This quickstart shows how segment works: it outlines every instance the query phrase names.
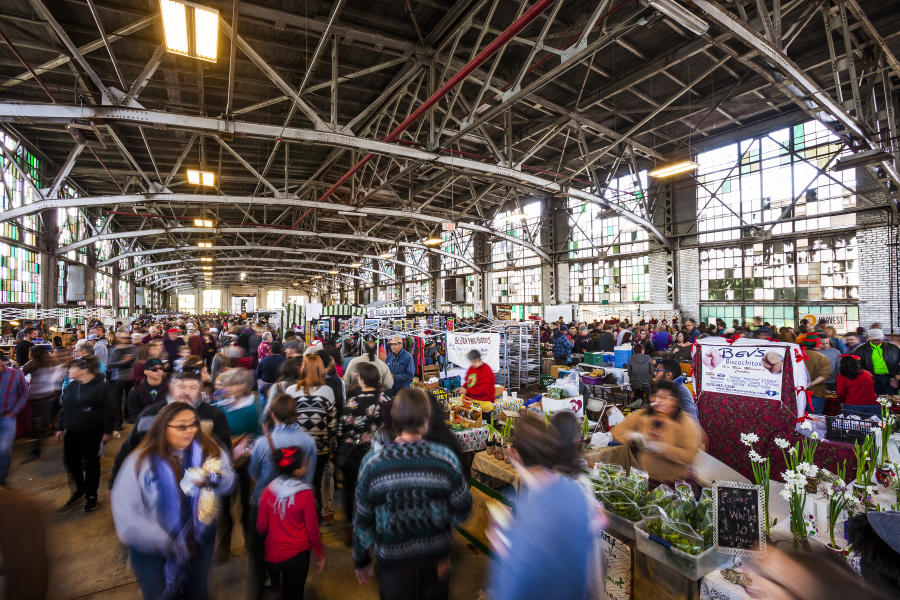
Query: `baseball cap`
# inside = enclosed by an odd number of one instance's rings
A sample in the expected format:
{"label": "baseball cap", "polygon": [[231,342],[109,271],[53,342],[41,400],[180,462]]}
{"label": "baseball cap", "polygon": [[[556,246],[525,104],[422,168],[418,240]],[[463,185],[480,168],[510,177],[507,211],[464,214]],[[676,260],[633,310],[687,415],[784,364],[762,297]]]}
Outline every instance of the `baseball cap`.
{"label": "baseball cap", "polygon": [[867,519],[878,536],[896,552],[900,553],[900,512],[896,511],[870,511],[866,513]]}
{"label": "baseball cap", "polygon": [[152,358],[147,360],[144,365],[144,369],[147,370],[160,367],[164,367],[164,362],[159,358]]}
{"label": "baseball cap", "polygon": [[181,332],[181,330],[173,327],[173,328],[168,329],[168,333],[173,333],[180,334]]}
{"label": "baseball cap", "polygon": [[885,336],[883,330],[878,328],[868,329],[868,339],[876,341],[883,340]]}

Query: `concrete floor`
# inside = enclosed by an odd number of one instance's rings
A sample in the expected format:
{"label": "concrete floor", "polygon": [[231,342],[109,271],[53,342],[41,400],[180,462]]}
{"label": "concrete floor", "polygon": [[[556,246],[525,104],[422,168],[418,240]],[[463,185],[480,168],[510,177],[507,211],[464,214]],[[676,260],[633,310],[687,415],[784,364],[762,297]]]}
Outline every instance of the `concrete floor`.
{"label": "concrete floor", "polygon": [[[62,459],[62,445],[48,437],[41,459],[23,464],[28,455],[21,440],[15,443],[9,485],[11,489],[28,494],[45,509],[51,562],[49,599],[130,600],[140,598],[140,592],[126,560],[126,551],[116,536],[109,505],[109,470],[123,438],[110,439],[101,462],[100,508],[86,515],[79,506],[63,514],[55,511],[69,498],[70,492]],[[364,588],[356,582],[348,545],[349,523],[338,513],[334,525],[322,528],[323,542],[326,548],[326,570],[321,576],[311,571],[306,587],[306,598],[351,600],[377,598],[377,586],[374,581]],[[451,598],[465,600],[485,597],[482,588],[489,560],[456,533],[451,584]],[[236,526],[232,547],[233,557],[213,568],[210,585],[212,598],[234,600],[246,598],[247,561],[239,526]]]}

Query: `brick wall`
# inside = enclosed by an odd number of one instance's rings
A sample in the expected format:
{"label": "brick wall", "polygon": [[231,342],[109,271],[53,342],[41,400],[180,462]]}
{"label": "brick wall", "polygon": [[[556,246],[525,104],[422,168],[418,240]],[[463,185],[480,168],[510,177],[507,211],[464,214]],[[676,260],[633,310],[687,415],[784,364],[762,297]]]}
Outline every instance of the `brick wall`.
{"label": "brick wall", "polygon": [[896,278],[890,263],[891,244],[895,241],[895,232],[886,225],[858,230],[857,241],[859,249],[858,263],[859,277],[859,298],[860,326],[867,327],[874,322],[881,323],[886,332],[895,333],[897,329],[892,321],[892,314],[896,322],[896,299]]}
{"label": "brick wall", "polygon": [[667,284],[668,280],[667,267],[667,257],[665,251],[651,253],[648,257],[649,275],[649,280],[648,299],[650,303],[657,304],[668,304],[667,300]]}
{"label": "brick wall", "polygon": [[700,289],[699,274],[699,250],[695,248],[685,248],[677,251],[675,259],[677,268],[676,270],[677,276],[675,284],[676,305],[685,317],[699,318]]}

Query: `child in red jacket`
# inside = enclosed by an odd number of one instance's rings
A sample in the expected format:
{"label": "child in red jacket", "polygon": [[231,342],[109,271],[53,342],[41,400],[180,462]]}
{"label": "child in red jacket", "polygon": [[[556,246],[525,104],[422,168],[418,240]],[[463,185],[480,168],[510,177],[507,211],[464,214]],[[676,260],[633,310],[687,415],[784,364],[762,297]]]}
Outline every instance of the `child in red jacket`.
{"label": "child in red jacket", "polygon": [[316,573],[322,573],[325,567],[325,559],[318,526],[318,515],[312,488],[300,480],[309,466],[301,448],[293,446],[271,450],[280,475],[267,486],[261,497],[256,527],[264,538],[265,552],[265,561],[271,569],[279,572],[281,580],[281,600],[302,599],[310,562],[310,549],[314,552],[316,559]]}

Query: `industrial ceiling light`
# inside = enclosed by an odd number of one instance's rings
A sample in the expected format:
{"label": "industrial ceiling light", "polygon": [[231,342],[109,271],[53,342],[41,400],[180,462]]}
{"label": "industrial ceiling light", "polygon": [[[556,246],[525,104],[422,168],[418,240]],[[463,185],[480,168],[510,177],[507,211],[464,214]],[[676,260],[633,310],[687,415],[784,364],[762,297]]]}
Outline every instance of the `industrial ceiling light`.
{"label": "industrial ceiling light", "polygon": [[315,279],[320,279],[324,278],[320,275],[316,275],[312,277]]}
{"label": "industrial ceiling light", "polygon": [[646,4],[655,9],[688,31],[698,36],[706,33],[709,27],[708,23],[691,12],[674,0],[644,0]]}
{"label": "industrial ceiling light", "polygon": [[194,219],[194,226],[197,227],[211,228],[214,227],[214,223],[212,220],[202,219]]}
{"label": "industrial ceiling light", "polygon": [[662,178],[679,174],[696,170],[698,165],[693,161],[687,160],[663,167],[650,171],[649,176],[656,178]]}
{"label": "industrial ceiling light", "polygon": [[[213,172],[197,170],[198,169],[187,169],[186,173],[187,175],[188,183],[192,185],[201,185],[205,187],[215,187],[215,175]],[[197,225],[201,227],[206,225]],[[207,225],[210,227],[213,225]]]}
{"label": "industrial ceiling light", "polygon": [[202,268],[201,269],[208,271],[213,269],[213,267],[209,265],[204,265],[200,267]]}
{"label": "industrial ceiling light", "polygon": [[379,258],[384,259],[386,260],[391,259],[394,257],[393,253],[389,252],[384,252],[380,254],[379,253]]}
{"label": "industrial ceiling light", "polygon": [[200,260],[202,262],[213,262],[214,259],[211,257],[201,257]]}
{"label": "industrial ceiling light", "polygon": [[355,263],[351,263],[350,267],[353,268],[358,268],[362,267],[362,264],[358,262],[353,262]]}
{"label": "industrial ceiling light", "polygon": [[425,245],[432,246],[440,245],[443,241],[441,237],[432,235],[427,238],[423,242]]}
{"label": "industrial ceiling light", "polygon": [[246,273],[245,272],[241,272],[240,275],[240,279],[243,280],[245,279],[246,275]]}
{"label": "industrial ceiling light", "polygon": [[210,248],[212,247],[212,243],[210,242],[198,242],[197,245],[198,247],[205,248]]}
{"label": "industrial ceiling light", "polygon": [[161,0],[161,11],[163,23],[166,47],[169,52],[216,63],[217,53],[218,27],[218,10],[186,2],[175,0]]}
{"label": "industrial ceiling light", "polygon": [[327,272],[329,273],[327,274],[332,275],[337,275],[340,273],[336,270],[331,270]]}

